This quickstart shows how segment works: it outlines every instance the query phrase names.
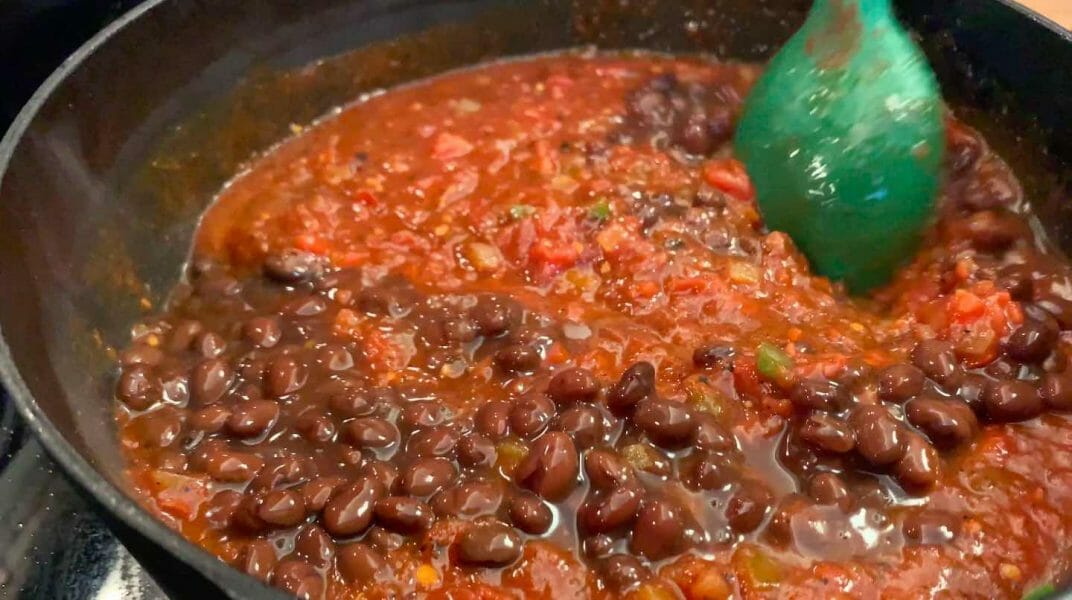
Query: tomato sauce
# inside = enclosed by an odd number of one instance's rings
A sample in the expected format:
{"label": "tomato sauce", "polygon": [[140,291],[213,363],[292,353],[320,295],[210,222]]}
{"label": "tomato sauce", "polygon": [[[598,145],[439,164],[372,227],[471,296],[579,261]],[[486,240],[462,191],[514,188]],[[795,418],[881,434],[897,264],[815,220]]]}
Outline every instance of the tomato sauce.
{"label": "tomato sauce", "polygon": [[747,172],[732,152],[733,123],[759,67],[647,54],[564,53],[479,66],[359,99],[279,145],[223,189],[200,226],[189,271],[165,312],[141,322],[121,360],[117,412],[133,486],[149,510],[221,559],[301,598],[384,598],[413,593],[430,598],[915,598],[925,596],[1012,598],[1059,576],[1057,558],[1072,546],[1072,421],[1072,372],[1066,371],[1072,315],[1069,266],[1031,226],[1033,217],[1013,174],[976,133],[949,117],[946,177],[936,222],[922,248],[890,285],[867,298],[852,298],[837,284],[813,274],[788,235],[765,229]]}

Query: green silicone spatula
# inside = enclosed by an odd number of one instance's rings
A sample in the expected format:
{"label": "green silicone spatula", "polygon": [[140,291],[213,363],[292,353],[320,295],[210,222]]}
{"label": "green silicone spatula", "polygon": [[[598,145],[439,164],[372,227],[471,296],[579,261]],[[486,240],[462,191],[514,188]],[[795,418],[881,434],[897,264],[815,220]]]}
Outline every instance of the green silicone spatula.
{"label": "green silicone spatula", "polygon": [[760,211],[771,229],[788,232],[819,274],[845,282],[851,291],[861,292],[888,281],[894,270],[910,258],[932,213],[944,149],[943,107],[936,79],[923,54],[896,20],[889,0],[816,0],[804,26],[777,54],[747,100],[734,145],[755,184]]}

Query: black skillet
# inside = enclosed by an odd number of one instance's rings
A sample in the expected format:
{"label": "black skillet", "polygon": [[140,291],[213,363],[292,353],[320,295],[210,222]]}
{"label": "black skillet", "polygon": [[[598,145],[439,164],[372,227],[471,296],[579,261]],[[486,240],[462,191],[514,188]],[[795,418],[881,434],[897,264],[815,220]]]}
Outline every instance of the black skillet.
{"label": "black skillet", "polygon": [[[585,44],[678,51],[708,51],[724,57],[759,60],[769,55],[801,21],[807,0],[447,0],[151,0],[125,15],[82,47],[49,78],[22,111],[0,145],[0,375],[30,427],[68,474],[94,501],[138,559],[175,597],[283,597],[183,540],[136,506],[122,490],[122,471],[111,414],[112,348],[122,345],[145,300],[156,306],[179,274],[197,218],[216,189],[250,157],[288,134],[288,124],[306,122],[363,92],[491,58]],[[1072,249],[1072,209],[1067,178],[1072,147],[1072,34],[1004,0],[903,0],[898,3],[904,20],[920,34],[952,104],[972,123],[980,127],[1017,169],[1055,241]]]}

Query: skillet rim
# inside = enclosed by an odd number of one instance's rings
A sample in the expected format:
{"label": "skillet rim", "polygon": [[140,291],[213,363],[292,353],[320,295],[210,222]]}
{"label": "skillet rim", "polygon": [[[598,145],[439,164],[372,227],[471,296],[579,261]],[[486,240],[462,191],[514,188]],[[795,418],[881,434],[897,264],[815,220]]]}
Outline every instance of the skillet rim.
{"label": "skillet rim", "polygon": [[[202,574],[231,597],[238,598],[254,594],[262,597],[266,594],[281,598],[286,597],[283,593],[238,570],[187,540],[182,535],[167,527],[105,477],[77,452],[42,409],[20,374],[0,326],[0,386],[8,393],[20,415],[50,456],[68,477],[74,479],[78,486],[89,493],[100,508],[168,553]],[[65,59],[44,81],[20,110],[0,141],[0,185],[7,172],[11,159],[34,119],[56,90],[95,52],[119,32],[154,9],[171,0],[146,0],[121,15],[98,32]],[[991,0],[1020,14],[1064,41],[1072,45],[1072,29],[1065,28],[1053,20],[1013,0]],[[1057,592],[1055,597],[1072,599],[1072,589]]]}
{"label": "skillet rim", "polygon": [[[279,591],[236,569],[192,543],[154,517],[104,476],[75,450],[43,410],[20,374],[0,326],[0,384],[12,399],[20,416],[51,457],[68,477],[74,479],[79,488],[88,492],[99,507],[171,555],[199,572],[231,597],[243,597],[252,593],[285,596]],[[19,112],[0,141],[0,183],[2,183],[16,149],[20,144],[34,119],[53,94],[89,57],[122,30],[168,0],[147,0],[124,13],[93,36],[63,61],[36,90]]]}

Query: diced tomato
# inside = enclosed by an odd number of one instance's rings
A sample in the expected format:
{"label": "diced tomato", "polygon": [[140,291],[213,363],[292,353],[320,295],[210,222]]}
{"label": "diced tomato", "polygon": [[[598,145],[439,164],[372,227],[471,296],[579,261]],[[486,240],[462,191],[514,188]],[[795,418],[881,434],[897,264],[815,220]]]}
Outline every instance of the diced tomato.
{"label": "diced tomato", "polygon": [[752,201],[755,196],[755,190],[748,174],[744,166],[740,161],[733,159],[721,159],[708,162],[704,167],[704,179],[709,185],[734,198],[744,201]]}
{"label": "diced tomato", "polygon": [[330,246],[324,239],[311,233],[301,233],[294,237],[293,243],[296,248],[309,252],[320,255],[326,254],[329,250]]}
{"label": "diced tomato", "polygon": [[630,246],[632,240],[636,237],[621,222],[615,222],[600,230],[596,235],[596,241],[606,256],[616,256],[624,253]]}
{"label": "diced tomato", "polygon": [[549,275],[561,272],[573,266],[580,257],[579,249],[572,243],[566,243],[548,238],[541,238],[534,243],[529,252],[529,262],[544,274]]}
{"label": "diced tomato", "polygon": [[197,517],[201,504],[205,502],[209,496],[208,484],[204,479],[158,470],[153,470],[150,475],[155,493],[154,497],[157,505],[161,510],[171,515],[184,520],[191,520]]}
{"label": "diced tomato", "polygon": [[413,351],[405,347],[405,341],[395,334],[386,333],[374,328],[370,328],[364,333],[363,342],[366,359],[373,370],[380,372],[391,372],[398,371],[406,367],[412,357]]}
{"label": "diced tomato", "polygon": [[547,354],[547,359],[550,364],[559,364],[569,360],[569,353],[561,343],[554,343],[549,347]]}
{"label": "diced tomato", "polygon": [[754,359],[747,357],[740,357],[734,361],[733,375],[735,388],[738,394],[756,397],[760,397],[762,393],[762,383]]}
{"label": "diced tomato", "polygon": [[949,304],[949,309],[951,314],[956,322],[963,323],[975,320],[984,315],[986,311],[986,306],[980,298],[974,294],[965,290],[958,289],[950,299]]}
{"label": "diced tomato", "polygon": [[453,160],[469,154],[473,150],[473,145],[464,138],[447,132],[442,132],[436,139],[434,143],[432,155],[435,159],[442,160]]}

